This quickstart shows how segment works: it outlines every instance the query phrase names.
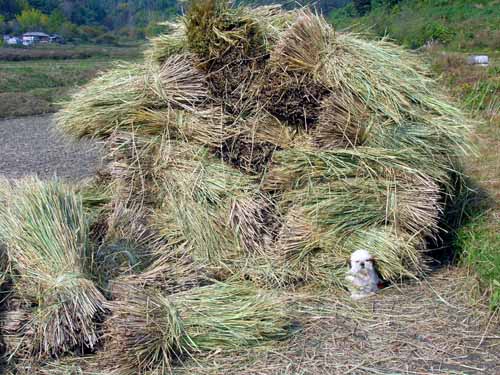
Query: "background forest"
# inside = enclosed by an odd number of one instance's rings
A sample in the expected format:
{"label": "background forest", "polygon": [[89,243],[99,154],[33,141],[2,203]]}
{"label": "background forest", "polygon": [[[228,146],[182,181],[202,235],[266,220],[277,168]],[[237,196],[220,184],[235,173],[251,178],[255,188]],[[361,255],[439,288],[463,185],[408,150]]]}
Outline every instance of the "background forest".
{"label": "background forest", "polygon": [[[135,40],[158,34],[162,29],[158,22],[168,19],[183,11],[188,1],[166,0],[0,0],[0,32],[7,33],[18,33],[35,30],[50,33],[58,33],[68,40],[92,41],[100,43],[111,43],[126,39]],[[316,2],[325,14],[336,8],[349,4],[349,0],[327,0]],[[294,7],[300,3],[293,1],[251,1],[240,1],[258,5],[276,3],[287,4]],[[312,3],[306,1],[302,3]]]}

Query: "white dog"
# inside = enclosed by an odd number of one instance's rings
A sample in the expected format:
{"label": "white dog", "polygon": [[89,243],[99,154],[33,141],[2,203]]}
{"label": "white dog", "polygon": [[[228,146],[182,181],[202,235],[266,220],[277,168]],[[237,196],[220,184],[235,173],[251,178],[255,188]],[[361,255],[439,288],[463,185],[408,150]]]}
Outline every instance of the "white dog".
{"label": "white dog", "polygon": [[348,288],[351,293],[351,298],[358,300],[373,295],[378,291],[381,281],[375,271],[373,263],[373,258],[367,250],[358,250],[351,254],[351,269],[346,274],[346,280],[348,283]]}

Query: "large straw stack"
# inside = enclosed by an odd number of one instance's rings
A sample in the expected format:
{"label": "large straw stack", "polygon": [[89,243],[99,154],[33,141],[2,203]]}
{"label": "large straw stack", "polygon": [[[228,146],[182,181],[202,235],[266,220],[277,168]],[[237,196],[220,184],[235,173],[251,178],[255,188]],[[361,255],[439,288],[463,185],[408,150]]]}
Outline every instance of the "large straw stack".
{"label": "large straw stack", "polygon": [[[60,128],[73,136],[99,139],[106,145],[108,166],[93,187],[70,193],[57,185],[34,182],[5,192],[0,235],[15,270],[15,291],[36,304],[33,331],[36,354],[57,356],[80,345],[93,352],[98,338],[94,325],[107,305],[112,315],[105,324],[104,351],[97,356],[114,365],[114,373],[167,372],[175,361],[199,351],[237,347],[286,337],[289,321],[274,302],[273,294],[256,288],[312,286],[342,287],[347,260],[353,250],[367,249],[375,256],[381,276],[388,281],[423,275],[430,241],[439,237],[447,203],[453,200],[462,157],[467,151],[468,119],[444,97],[419,57],[385,40],[369,41],[350,33],[337,33],[319,16],[308,10],[285,11],[276,6],[255,8],[235,7],[222,0],[196,1],[187,15],[170,24],[171,33],[154,38],[142,64],[123,64],[103,74],[80,90],[56,117]],[[65,317],[54,303],[58,301],[73,312]],[[43,329],[55,334],[41,337]],[[104,305],[102,292],[111,300]],[[86,262],[93,248],[91,265]]]}
{"label": "large straw stack", "polygon": [[[152,47],[146,54],[145,67],[117,68],[84,87],[57,117],[62,128],[75,136],[91,136],[105,140],[110,147],[111,170],[115,196],[129,204],[141,204],[154,209],[149,221],[171,247],[184,246],[196,261],[229,275],[242,272],[260,282],[288,285],[304,281],[328,285],[342,283],[339,275],[351,251],[363,247],[378,254],[382,275],[391,280],[423,272],[426,241],[437,236],[445,201],[453,198],[454,179],[460,169],[460,158],[467,150],[467,122],[459,110],[449,104],[430,77],[420,58],[386,41],[367,41],[348,33],[335,33],[322,17],[307,10],[284,12],[280,7],[236,8],[221,0],[195,2],[187,16],[170,25],[172,32],[152,40]],[[118,74],[134,84],[121,85]]]}

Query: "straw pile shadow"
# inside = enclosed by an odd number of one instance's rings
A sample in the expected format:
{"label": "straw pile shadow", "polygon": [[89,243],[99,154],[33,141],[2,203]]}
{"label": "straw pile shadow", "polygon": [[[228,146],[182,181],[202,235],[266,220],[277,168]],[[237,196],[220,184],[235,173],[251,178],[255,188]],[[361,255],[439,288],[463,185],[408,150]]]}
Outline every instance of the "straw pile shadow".
{"label": "straw pile shadow", "polygon": [[276,6],[252,8],[230,6],[225,0],[195,1],[187,15],[168,25],[171,32],[153,39],[142,64],[120,64],[79,90],[57,115],[58,127],[77,138],[89,137],[105,143],[107,167],[92,183],[77,187],[31,180],[2,188],[0,207],[0,239],[6,246],[6,263],[13,286],[1,324],[10,364],[21,374],[60,356],[94,354],[91,361],[102,374],[169,373],[171,367],[200,351],[244,347],[287,338],[295,329],[287,290],[304,286],[327,288],[343,286],[346,261],[353,250],[367,249],[376,257],[379,273],[388,282],[424,274],[429,240],[439,236],[445,206],[460,193],[460,160],[467,151],[468,119],[445,98],[418,57],[385,40],[367,41],[355,34],[335,32],[322,17],[306,9],[286,11]]}

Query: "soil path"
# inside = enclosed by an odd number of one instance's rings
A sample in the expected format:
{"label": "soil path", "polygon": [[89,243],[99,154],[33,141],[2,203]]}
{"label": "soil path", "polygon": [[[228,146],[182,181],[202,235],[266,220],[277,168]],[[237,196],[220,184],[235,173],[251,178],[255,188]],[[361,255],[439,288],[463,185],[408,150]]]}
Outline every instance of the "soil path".
{"label": "soil path", "polygon": [[0,177],[18,178],[30,175],[36,175],[44,179],[56,176],[62,178],[74,180],[92,176],[99,166],[99,148],[96,144],[89,142],[75,142],[58,133],[54,126],[53,116],[45,116],[25,117],[0,121]]}

